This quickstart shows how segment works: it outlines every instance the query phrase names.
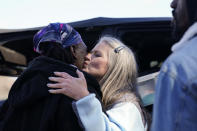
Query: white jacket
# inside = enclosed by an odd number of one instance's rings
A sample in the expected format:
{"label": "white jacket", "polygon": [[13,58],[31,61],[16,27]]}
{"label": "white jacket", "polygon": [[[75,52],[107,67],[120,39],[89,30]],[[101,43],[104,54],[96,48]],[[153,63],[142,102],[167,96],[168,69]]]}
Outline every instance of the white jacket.
{"label": "white jacket", "polygon": [[73,102],[73,108],[75,112],[85,131],[144,131],[146,130],[143,123],[141,115],[137,107],[133,103],[129,102],[119,103],[114,106],[114,107],[107,111],[107,117],[102,111],[101,105],[97,98],[96,99],[95,94],[91,94],[75,102]]}

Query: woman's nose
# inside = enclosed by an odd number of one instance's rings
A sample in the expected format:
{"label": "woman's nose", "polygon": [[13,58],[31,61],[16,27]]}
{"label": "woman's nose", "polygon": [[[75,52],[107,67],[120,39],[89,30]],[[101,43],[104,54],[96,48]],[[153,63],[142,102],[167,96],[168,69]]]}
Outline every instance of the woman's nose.
{"label": "woman's nose", "polygon": [[87,55],[85,57],[85,61],[90,61],[91,59],[91,53],[87,53]]}

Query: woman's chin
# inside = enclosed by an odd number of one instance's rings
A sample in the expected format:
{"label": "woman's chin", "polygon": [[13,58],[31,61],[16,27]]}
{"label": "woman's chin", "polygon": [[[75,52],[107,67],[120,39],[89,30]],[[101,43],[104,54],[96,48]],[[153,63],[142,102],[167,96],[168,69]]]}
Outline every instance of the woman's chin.
{"label": "woman's chin", "polygon": [[83,71],[88,73],[88,71],[87,67],[83,67],[82,70]]}

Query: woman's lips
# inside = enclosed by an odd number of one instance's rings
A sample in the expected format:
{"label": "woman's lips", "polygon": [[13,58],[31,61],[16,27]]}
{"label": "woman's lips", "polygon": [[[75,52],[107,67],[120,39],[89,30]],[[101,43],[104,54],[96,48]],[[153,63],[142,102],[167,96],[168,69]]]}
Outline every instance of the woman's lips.
{"label": "woman's lips", "polygon": [[88,64],[89,63],[85,61],[83,65],[83,67],[86,67]]}

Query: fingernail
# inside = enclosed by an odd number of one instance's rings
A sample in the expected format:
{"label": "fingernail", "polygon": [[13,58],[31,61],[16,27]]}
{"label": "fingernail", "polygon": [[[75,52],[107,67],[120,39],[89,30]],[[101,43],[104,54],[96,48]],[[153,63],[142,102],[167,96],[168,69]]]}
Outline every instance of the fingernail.
{"label": "fingernail", "polygon": [[50,84],[47,84],[48,87],[50,87]]}
{"label": "fingernail", "polygon": [[52,90],[48,90],[48,92],[52,93]]}

